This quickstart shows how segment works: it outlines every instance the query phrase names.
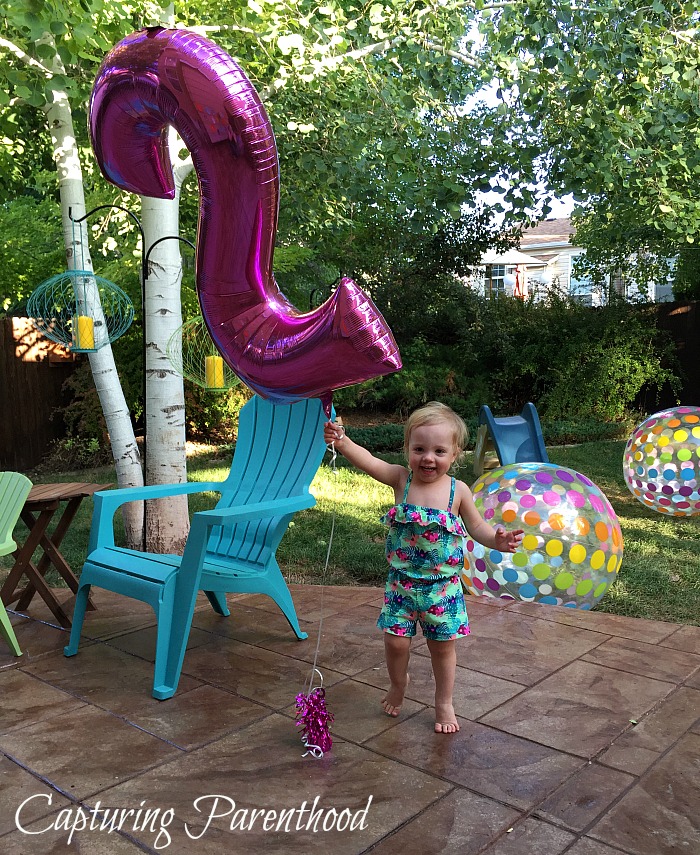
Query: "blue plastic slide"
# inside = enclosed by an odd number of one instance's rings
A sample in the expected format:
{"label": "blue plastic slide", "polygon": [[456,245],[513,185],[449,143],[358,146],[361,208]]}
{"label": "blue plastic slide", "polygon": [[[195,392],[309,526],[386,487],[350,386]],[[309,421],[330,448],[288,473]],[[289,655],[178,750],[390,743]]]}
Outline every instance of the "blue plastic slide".
{"label": "blue plastic slide", "polygon": [[487,427],[501,465],[525,462],[549,462],[543,439],[540,422],[537,411],[533,403],[527,402],[518,416],[495,418],[487,405],[482,405],[479,412],[479,424]]}

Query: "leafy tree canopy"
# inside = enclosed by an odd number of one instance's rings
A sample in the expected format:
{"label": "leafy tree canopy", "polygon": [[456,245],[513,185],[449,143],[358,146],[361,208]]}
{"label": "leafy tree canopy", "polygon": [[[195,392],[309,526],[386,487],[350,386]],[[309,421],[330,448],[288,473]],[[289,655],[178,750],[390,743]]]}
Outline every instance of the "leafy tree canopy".
{"label": "leafy tree canopy", "polygon": [[596,257],[602,264],[634,255],[638,262],[634,275],[643,282],[663,273],[663,257],[700,240],[700,198],[696,190],[700,173],[700,18],[697,3],[678,0],[607,0],[602,4],[579,4],[564,0],[536,0],[495,5],[481,20],[485,61],[498,71],[501,113],[493,130],[513,148],[512,156],[529,149],[534,129],[538,130],[541,153],[536,162],[547,187],[559,194],[572,193],[584,210],[576,241],[587,248],[590,265]]}
{"label": "leafy tree canopy", "polygon": [[[385,231],[437,232],[450,217],[458,220],[465,209],[475,211],[480,191],[500,191],[508,223],[547,214],[550,195],[570,193],[592,214],[580,235],[606,259],[644,242],[644,256],[696,241],[700,224],[700,206],[695,189],[700,168],[698,14],[695,2],[609,0],[602,6],[558,0],[434,4],[425,0],[330,0],[319,5],[311,0],[183,1],[171,4],[176,23],[208,34],[240,61],[267,105],[279,143],[282,193],[278,242],[282,267],[338,257],[359,235],[381,222]],[[76,118],[81,117],[99,61],[127,31],[163,18],[160,4],[135,0],[118,4],[96,0],[7,0],[2,9],[4,31],[0,39],[0,199],[48,191],[41,178],[50,165],[50,142],[37,111],[61,88],[70,94]],[[196,199],[183,212],[184,233],[194,234]],[[76,122],[88,165],[92,164],[82,121]]]}

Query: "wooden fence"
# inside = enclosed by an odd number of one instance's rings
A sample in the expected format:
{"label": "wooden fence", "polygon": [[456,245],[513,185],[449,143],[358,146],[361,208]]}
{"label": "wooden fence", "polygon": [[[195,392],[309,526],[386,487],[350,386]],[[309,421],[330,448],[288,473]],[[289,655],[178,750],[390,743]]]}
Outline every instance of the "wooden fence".
{"label": "wooden fence", "polygon": [[39,463],[48,450],[52,441],[63,436],[65,431],[62,419],[56,415],[57,408],[65,406],[70,400],[61,387],[78,364],[76,357],[64,348],[41,336],[26,318],[0,318],[0,469],[25,471]]}
{"label": "wooden fence", "polygon": [[[657,323],[659,328],[668,332],[674,342],[682,373],[682,387],[679,400],[682,405],[700,406],[700,314],[698,302],[656,303]],[[648,396],[647,400],[642,399],[639,403],[644,411],[652,412],[676,405],[676,398],[671,389],[667,388],[662,390],[659,398]]]}

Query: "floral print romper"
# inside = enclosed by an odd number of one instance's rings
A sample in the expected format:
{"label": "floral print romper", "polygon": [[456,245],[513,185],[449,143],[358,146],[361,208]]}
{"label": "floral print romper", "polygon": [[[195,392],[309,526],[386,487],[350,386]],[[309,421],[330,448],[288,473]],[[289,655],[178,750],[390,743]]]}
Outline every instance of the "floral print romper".
{"label": "floral print romper", "polygon": [[469,634],[468,618],[459,573],[464,561],[463,543],[467,532],[461,519],[451,512],[455,489],[455,480],[453,476],[447,511],[409,504],[407,498],[412,477],[409,472],[402,503],[392,507],[381,519],[390,526],[386,541],[386,555],[390,568],[385,590],[384,605],[377,624],[385,632],[401,636],[415,636],[419,621],[426,639],[449,640]]}

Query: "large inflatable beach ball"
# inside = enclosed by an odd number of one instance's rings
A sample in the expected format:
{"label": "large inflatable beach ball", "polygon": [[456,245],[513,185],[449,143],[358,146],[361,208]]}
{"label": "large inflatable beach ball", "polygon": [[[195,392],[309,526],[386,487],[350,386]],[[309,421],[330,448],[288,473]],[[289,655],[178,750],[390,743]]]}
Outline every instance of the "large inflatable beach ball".
{"label": "large inflatable beach ball", "polygon": [[522,463],[499,468],[485,473],[471,486],[475,503],[481,515],[491,524],[524,531],[522,543],[515,553],[503,553],[488,548],[467,537],[463,582],[471,594],[496,598],[567,606],[572,608],[589,609],[599,602],[615,579],[622,561],[623,540],[617,516],[604,493],[589,479],[576,471],[552,464]]}
{"label": "large inflatable beach ball", "polygon": [[686,406],[669,409],[652,415],[639,425],[628,441],[623,456],[623,471],[626,484],[635,497],[647,507],[663,514],[680,517],[700,514],[700,407]]}

